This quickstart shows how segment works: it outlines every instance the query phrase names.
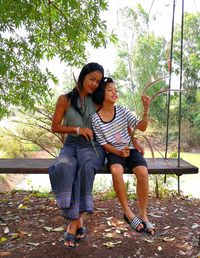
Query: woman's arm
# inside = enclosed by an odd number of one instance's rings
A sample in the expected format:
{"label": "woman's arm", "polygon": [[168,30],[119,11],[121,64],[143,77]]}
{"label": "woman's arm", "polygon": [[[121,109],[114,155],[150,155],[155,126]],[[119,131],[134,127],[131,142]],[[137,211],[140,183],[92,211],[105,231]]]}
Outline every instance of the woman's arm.
{"label": "woman's arm", "polygon": [[86,128],[74,126],[67,126],[62,124],[62,123],[65,113],[69,107],[70,104],[65,95],[61,95],[58,99],[56,105],[55,110],[52,121],[52,132],[56,133],[71,134],[76,134],[81,135],[87,139],[88,140],[94,139],[93,138],[93,133],[91,129],[90,128]]}
{"label": "woman's arm", "polygon": [[66,97],[66,95],[60,95],[58,98],[55,108],[54,115],[53,114],[52,124],[51,128],[53,133],[62,133],[66,134],[73,133],[77,133],[77,127],[63,125],[62,123],[65,113],[69,106],[69,102]]}

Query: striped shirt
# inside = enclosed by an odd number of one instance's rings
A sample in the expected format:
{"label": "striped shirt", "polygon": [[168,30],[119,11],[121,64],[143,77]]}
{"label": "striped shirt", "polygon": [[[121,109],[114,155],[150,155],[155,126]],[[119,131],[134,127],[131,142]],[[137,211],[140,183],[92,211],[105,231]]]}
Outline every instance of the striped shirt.
{"label": "striped shirt", "polygon": [[[135,116],[126,108],[116,104],[115,109],[114,116],[112,120],[108,122],[104,122],[98,114],[97,112],[93,114],[92,119],[92,125],[96,140],[100,145],[109,144],[119,150],[123,149],[126,146],[128,146],[130,140],[130,136],[128,132],[128,125],[133,128],[134,127],[138,124],[139,120],[136,116]],[[133,148],[132,142],[130,148]]]}

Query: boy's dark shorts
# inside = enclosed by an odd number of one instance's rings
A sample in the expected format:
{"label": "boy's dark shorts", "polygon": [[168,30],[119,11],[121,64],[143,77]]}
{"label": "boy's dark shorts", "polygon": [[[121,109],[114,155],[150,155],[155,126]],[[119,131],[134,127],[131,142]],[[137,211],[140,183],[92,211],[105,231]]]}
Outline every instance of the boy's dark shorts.
{"label": "boy's dark shorts", "polygon": [[147,163],[142,154],[135,149],[132,149],[131,148],[129,157],[125,158],[123,158],[117,155],[110,153],[106,155],[107,157],[107,163],[108,169],[111,165],[116,164],[121,164],[125,170],[126,167],[128,167],[131,172],[132,170],[132,169],[138,166],[143,166],[147,167]]}

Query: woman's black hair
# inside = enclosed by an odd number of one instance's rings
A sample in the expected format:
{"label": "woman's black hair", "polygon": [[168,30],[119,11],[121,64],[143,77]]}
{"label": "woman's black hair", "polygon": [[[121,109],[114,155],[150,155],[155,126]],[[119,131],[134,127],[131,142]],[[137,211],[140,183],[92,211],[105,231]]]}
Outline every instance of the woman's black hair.
{"label": "woman's black hair", "polygon": [[103,77],[101,81],[98,88],[93,92],[92,97],[93,100],[96,104],[101,105],[102,105],[105,98],[105,87],[106,87],[108,83],[114,83],[113,79],[109,77]]}
{"label": "woman's black hair", "polygon": [[76,111],[82,116],[83,114],[81,110],[78,106],[77,101],[79,96],[79,92],[78,89],[80,89],[80,91],[83,87],[83,82],[86,75],[92,72],[97,71],[101,72],[102,74],[102,78],[104,75],[104,71],[103,67],[100,64],[93,62],[86,64],[82,69],[79,75],[77,83],[77,87],[75,87],[72,91],[67,94],[67,97],[70,101],[71,106],[73,106]]}

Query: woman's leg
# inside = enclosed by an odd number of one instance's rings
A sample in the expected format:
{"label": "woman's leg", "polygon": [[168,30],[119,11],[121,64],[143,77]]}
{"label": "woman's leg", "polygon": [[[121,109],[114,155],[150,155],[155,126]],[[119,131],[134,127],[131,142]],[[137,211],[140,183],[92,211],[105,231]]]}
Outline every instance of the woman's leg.
{"label": "woman's leg", "polygon": [[[131,210],[128,204],[128,202],[126,188],[123,177],[123,171],[124,171],[123,167],[119,164],[114,164],[110,166],[110,169],[112,174],[113,186],[118,198],[122,208],[123,212],[131,223],[135,216]],[[137,226],[137,230],[139,231],[144,228],[142,223]]]}
{"label": "woman's leg", "polygon": [[104,162],[105,156],[103,148],[99,145],[95,146],[98,153],[98,156],[97,156],[93,146],[91,144],[87,144],[84,148],[77,149],[78,174],[79,175],[80,185],[80,200],[79,209],[80,213],[83,212],[92,212],[93,210],[93,197],[92,193],[93,189],[93,185],[95,177],[96,171],[97,171],[103,166]]}

